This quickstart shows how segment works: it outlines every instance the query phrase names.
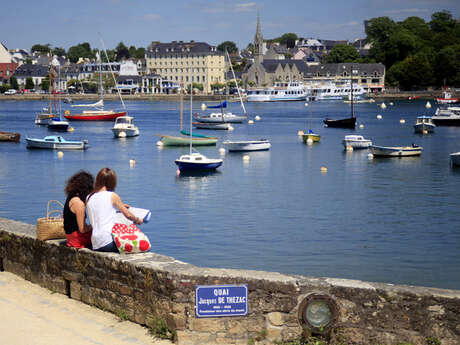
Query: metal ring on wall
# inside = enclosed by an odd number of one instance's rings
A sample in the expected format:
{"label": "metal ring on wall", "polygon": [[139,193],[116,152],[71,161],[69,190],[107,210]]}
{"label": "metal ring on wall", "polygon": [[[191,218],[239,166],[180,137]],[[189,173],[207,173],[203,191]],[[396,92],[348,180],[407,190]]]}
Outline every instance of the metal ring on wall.
{"label": "metal ring on wall", "polygon": [[299,307],[298,314],[298,319],[302,327],[309,329],[311,332],[319,334],[324,334],[330,331],[336,323],[339,315],[339,308],[335,300],[329,295],[321,293],[311,293],[303,299]]}

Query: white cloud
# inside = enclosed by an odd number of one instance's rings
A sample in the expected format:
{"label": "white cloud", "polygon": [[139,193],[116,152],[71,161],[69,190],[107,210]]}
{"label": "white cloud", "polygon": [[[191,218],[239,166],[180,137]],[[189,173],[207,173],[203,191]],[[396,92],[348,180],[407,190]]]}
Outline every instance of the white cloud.
{"label": "white cloud", "polygon": [[248,3],[244,3],[236,4],[234,10],[236,12],[248,12],[257,10],[257,4],[254,2],[250,2]]}
{"label": "white cloud", "polygon": [[208,3],[203,3],[198,7],[202,7],[204,12],[213,14],[218,13],[232,13],[253,12],[259,10],[263,7],[254,2],[240,3],[232,4],[222,1],[210,4]]}

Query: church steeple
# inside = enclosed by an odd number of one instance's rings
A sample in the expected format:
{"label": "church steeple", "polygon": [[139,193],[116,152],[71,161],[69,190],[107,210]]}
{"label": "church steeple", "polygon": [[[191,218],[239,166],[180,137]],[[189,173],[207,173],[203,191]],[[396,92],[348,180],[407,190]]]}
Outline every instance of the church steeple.
{"label": "church steeple", "polygon": [[257,22],[257,26],[256,33],[254,39],[254,54],[255,60],[258,64],[263,62],[263,37],[261,32],[260,23],[260,17],[258,13]]}

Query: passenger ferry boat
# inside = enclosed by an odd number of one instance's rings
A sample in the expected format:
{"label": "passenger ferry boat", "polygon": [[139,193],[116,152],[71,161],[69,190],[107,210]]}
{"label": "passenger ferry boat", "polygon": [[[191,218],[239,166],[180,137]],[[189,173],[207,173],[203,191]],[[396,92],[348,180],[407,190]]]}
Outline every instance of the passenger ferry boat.
{"label": "passenger ferry boat", "polygon": [[302,101],[306,99],[309,93],[305,86],[304,82],[293,81],[288,82],[276,82],[273,87],[263,88],[257,88],[248,90],[247,95],[247,102],[262,102],[285,101]]}
{"label": "passenger ferry boat", "polygon": [[326,84],[314,84],[307,86],[311,91],[311,93],[315,100],[343,100],[341,99],[350,100],[352,93],[354,100],[361,99],[365,97],[367,93],[361,86],[357,85],[353,85],[353,92],[352,91],[350,83],[341,84],[330,82]]}

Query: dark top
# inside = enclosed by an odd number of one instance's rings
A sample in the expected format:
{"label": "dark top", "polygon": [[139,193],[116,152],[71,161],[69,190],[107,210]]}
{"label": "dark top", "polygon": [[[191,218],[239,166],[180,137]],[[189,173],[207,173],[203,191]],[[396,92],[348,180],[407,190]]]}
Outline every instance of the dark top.
{"label": "dark top", "polygon": [[70,195],[66,200],[63,211],[64,225],[64,229],[66,234],[70,234],[76,231],[78,231],[78,224],[76,216],[76,214],[71,211],[69,205],[70,200],[74,197],[74,195]]}

